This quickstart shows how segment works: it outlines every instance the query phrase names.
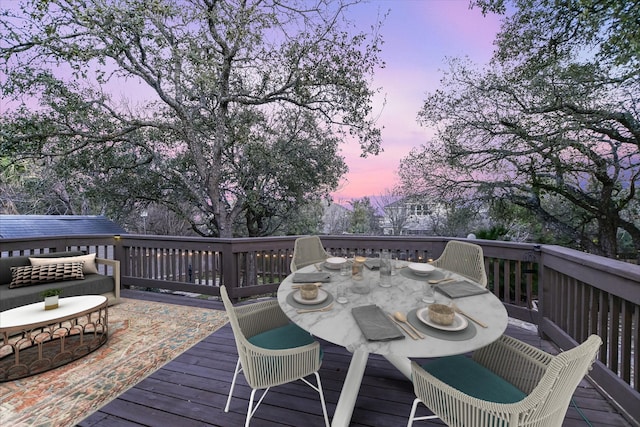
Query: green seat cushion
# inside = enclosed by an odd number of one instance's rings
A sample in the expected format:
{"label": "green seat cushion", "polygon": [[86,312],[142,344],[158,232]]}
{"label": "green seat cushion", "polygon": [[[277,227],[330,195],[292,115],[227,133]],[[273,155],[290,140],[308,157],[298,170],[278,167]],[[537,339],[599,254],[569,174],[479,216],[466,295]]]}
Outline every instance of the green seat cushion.
{"label": "green seat cushion", "polygon": [[252,344],[262,348],[274,350],[287,349],[299,347],[314,343],[315,342],[313,338],[307,331],[292,323],[290,324],[266,331],[250,338],[247,340]]}
{"label": "green seat cushion", "polygon": [[423,365],[423,369],[442,381],[464,393],[470,396],[487,401],[498,403],[515,403],[525,398],[526,394],[510,383],[468,357],[459,355],[440,358]]}

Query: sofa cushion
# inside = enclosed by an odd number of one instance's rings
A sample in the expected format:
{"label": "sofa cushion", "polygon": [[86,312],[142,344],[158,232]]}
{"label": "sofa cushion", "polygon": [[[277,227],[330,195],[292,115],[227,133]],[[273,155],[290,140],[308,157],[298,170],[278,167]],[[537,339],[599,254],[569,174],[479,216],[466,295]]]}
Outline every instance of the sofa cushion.
{"label": "sofa cushion", "polygon": [[12,280],[8,288],[16,288],[35,284],[56,282],[77,279],[84,279],[84,275],[82,270],[83,262],[70,262],[68,263],[49,264],[32,266],[21,266],[11,267]]}
{"label": "sofa cushion", "polygon": [[30,266],[29,260],[27,256],[14,256],[12,257],[4,257],[0,258],[0,284],[4,284],[8,285],[12,280],[11,267],[22,266]]}
{"label": "sofa cushion", "polygon": [[98,272],[95,260],[96,256],[95,252],[90,254],[70,257],[55,257],[51,258],[45,257],[29,257],[30,264],[34,266],[39,265],[53,264],[73,262],[84,262],[83,267],[83,274],[97,274]]}
{"label": "sofa cushion", "polygon": [[86,277],[82,280],[69,280],[60,282],[39,284],[10,289],[8,284],[0,285],[0,311],[5,311],[17,307],[29,304],[43,301],[40,293],[48,289],[58,289],[62,290],[61,298],[73,296],[90,295],[99,295],[108,293],[114,291],[114,278],[98,274],[84,276]]}

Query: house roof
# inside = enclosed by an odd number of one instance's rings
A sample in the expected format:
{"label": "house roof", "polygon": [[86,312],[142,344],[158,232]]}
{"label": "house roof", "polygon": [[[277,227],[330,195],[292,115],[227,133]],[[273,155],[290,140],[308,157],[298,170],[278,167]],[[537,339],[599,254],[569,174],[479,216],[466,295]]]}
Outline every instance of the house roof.
{"label": "house roof", "polygon": [[97,234],[127,234],[124,229],[112,221],[103,216],[50,215],[0,215],[0,238],[12,238],[46,236],[88,235]]}

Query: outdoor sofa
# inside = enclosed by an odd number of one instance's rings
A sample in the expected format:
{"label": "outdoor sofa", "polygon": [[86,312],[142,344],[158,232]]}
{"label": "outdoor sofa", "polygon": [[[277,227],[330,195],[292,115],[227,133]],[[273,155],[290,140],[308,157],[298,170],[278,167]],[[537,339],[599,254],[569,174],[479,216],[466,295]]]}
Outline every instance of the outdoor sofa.
{"label": "outdoor sofa", "polygon": [[[120,261],[98,258],[93,254],[86,254],[80,251],[68,251],[26,256],[0,257],[0,312],[28,304],[43,301],[42,292],[48,289],[58,289],[62,290],[61,298],[73,296],[88,295],[103,295],[107,297],[110,305],[117,303],[120,297]],[[99,273],[98,264],[108,265],[110,275]],[[82,271],[78,272],[78,263],[82,264]],[[54,264],[45,268],[39,265],[44,264]],[[11,267],[23,267],[14,270],[13,275]],[[50,259],[57,259],[53,263]]]}

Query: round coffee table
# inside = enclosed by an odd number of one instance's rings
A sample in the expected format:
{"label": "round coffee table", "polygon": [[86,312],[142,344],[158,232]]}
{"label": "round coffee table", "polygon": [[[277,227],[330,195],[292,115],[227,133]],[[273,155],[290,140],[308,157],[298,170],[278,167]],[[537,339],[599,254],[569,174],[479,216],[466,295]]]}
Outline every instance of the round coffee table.
{"label": "round coffee table", "polygon": [[100,295],[86,295],[64,298],[60,298],[58,308],[51,310],[45,310],[43,301],[0,312],[0,382],[9,381],[43,372],[81,358],[103,345],[108,340],[108,299]]}

